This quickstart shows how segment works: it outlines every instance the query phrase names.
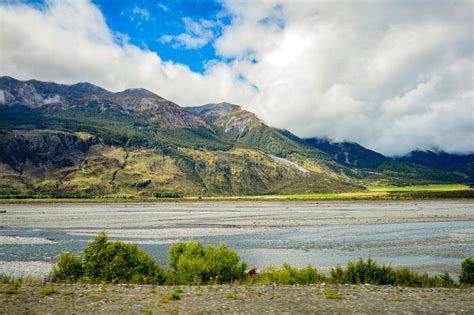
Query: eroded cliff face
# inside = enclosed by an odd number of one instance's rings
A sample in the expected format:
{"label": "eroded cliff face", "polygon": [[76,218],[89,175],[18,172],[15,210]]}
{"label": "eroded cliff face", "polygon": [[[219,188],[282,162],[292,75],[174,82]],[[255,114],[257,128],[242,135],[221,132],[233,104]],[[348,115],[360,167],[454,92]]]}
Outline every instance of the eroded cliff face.
{"label": "eroded cliff face", "polygon": [[196,192],[194,184],[186,180],[185,174],[175,165],[175,161],[158,150],[144,149],[129,149],[107,145],[96,136],[85,133],[75,133],[47,130],[16,130],[10,131],[0,130],[0,194],[35,194],[99,196],[116,194],[149,195],[154,191],[160,189],[175,191],[182,185],[185,193]]}
{"label": "eroded cliff face", "polygon": [[100,141],[96,136],[78,133],[72,133],[49,130],[14,130],[10,131],[4,130],[0,130],[0,161],[8,165],[14,170],[22,173],[27,166],[46,169],[53,167],[64,167],[74,165],[83,159],[92,145],[96,144]]}

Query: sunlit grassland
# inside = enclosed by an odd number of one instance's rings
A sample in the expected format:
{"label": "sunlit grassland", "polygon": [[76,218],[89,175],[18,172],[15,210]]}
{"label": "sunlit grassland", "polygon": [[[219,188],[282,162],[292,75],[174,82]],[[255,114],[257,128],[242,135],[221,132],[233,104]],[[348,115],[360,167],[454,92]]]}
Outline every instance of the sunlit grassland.
{"label": "sunlit grassland", "polygon": [[391,185],[383,186],[384,185],[379,186],[373,185],[375,186],[368,186],[367,189],[372,192],[401,192],[408,191],[412,192],[419,191],[438,191],[442,192],[451,191],[458,191],[469,190],[469,186],[461,184],[432,184],[428,185],[421,185],[399,186],[389,186]]}
{"label": "sunlit grassland", "polygon": [[83,196],[76,198],[35,195],[25,195],[7,198],[9,196],[0,197],[0,204],[13,203],[125,203],[130,202],[134,203],[145,202],[208,202],[231,201],[305,201],[319,200],[321,201],[342,200],[402,200],[433,199],[474,199],[474,190],[467,185],[457,184],[431,184],[427,185],[399,186],[384,185],[386,186],[378,185],[368,186],[366,191],[337,193],[283,194],[253,195],[247,195],[231,196],[227,195],[221,196],[185,196],[174,198],[145,197],[141,196],[113,194],[96,197],[92,197]]}
{"label": "sunlit grassland", "polygon": [[[241,196],[226,196],[206,197],[202,197],[201,200],[260,200],[264,201],[281,200],[328,200],[351,199],[361,199],[374,198],[374,197],[386,195],[388,193],[382,192],[352,192],[350,193],[322,193],[300,194],[289,194],[267,195]],[[196,197],[190,197],[187,199],[196,199]]]}

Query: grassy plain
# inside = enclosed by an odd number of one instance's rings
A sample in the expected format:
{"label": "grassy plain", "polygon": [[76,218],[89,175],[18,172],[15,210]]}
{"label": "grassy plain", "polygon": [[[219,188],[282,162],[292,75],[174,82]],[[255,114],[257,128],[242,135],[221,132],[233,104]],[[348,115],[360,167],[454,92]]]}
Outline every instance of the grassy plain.
{"label": "grassy plain", "polygon": [[369,191],[374,192],[392,192],[415,191],[438,191],[442,192],[449,191],[457,191],[470,190],[469,186],[461,184],[430,184],[428,185],[423,185],[401,186],[394,186],[388,185],[384,186],[382,185],[378,186],[376,185],[367,187]]}
{"label": "grassy plain", "polygon": [[388,186],[376,185],[367,187],[367,191],[339,193],[286,194],[264,195],[217,196],[186,196],[178,198],[135,197],[131,195],[123,196],[112,195],[100,197],[63,198],[55,196],[33,195],[25,195],[18,197],[0,196],[0,204],[19,203],[102,203],[171,202],[228,201],[304,201],[319,200],[323,201],[340,200],[400,200],[433,199],[474,199],[474,190],[467,185],[457,184],[431,184],[427,185],[399,186]]}

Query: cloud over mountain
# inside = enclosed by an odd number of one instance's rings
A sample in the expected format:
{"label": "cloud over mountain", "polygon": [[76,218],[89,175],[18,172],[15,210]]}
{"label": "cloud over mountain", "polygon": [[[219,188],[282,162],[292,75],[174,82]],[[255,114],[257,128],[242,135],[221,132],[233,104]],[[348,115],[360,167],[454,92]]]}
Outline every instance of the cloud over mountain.
{"label": "cloud over mountain", "polygon": [[230,16],[230,24],[224,26],[216,38],[203,31],[212,42],[218,55],[229,62],[210,60],[203,74],[194,72],[185,65],[162,60],[158,53],[142,49],[129,43],[123,34],[117,34],[107,26],[104,16],[97,6],[85,0],[48,1],[45,8],[18,3],[4,3],[0,5],[0,69],[2,75],[11,75],[21,79],[33,78],[63,82],[89,81],[113,90],[120,90],[130,86],[144,87],[180,104],[189,105],[226,101],[242,104],[274,126],[286,128],[301,136],[324,136],[338,141],[351,140],[386,154],[402,154],[415,148],[426,149],[437,148],[452,152],[474,152],[473,62],[473,10],[471,1],[371,1],[367,2],[325,1],[224,1],[222,14]]}

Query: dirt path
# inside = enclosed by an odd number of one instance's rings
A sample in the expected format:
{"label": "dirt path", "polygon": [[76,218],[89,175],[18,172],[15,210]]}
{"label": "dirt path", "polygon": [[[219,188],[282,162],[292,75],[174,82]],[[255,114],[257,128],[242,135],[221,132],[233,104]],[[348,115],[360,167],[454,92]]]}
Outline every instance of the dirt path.
{"label": "dirt path", "polygon": [[[282,313],[300,314],[305,313],[333,313],[341,314],[352,313],[375,314],[386,313],[395,314],[430,314],[434,313],[467,314],[474,314],[474,288],[466,289],[455,289],[433,288],[427,289],[364,285],[358,286],[324,286],[320,285],[304,286],[278,286],[264,285],[230,287],[229,285],[205,286],[200,287],[192,286],[175,287],[165,286],[138,286],[110,285],[106,286],[94,285],[54,285],[55,293],[41,296],[41,285],[24,285],[18,294],[0,293],[0,314],[42,313],[61,314],[73,313],[78,314],[146,314],[171,314],[233,313],[246,314]],[[172,299],[171,294],[178,289],[183,290],[178,299]],[[0,285],[3,292],[7,285]]]}

